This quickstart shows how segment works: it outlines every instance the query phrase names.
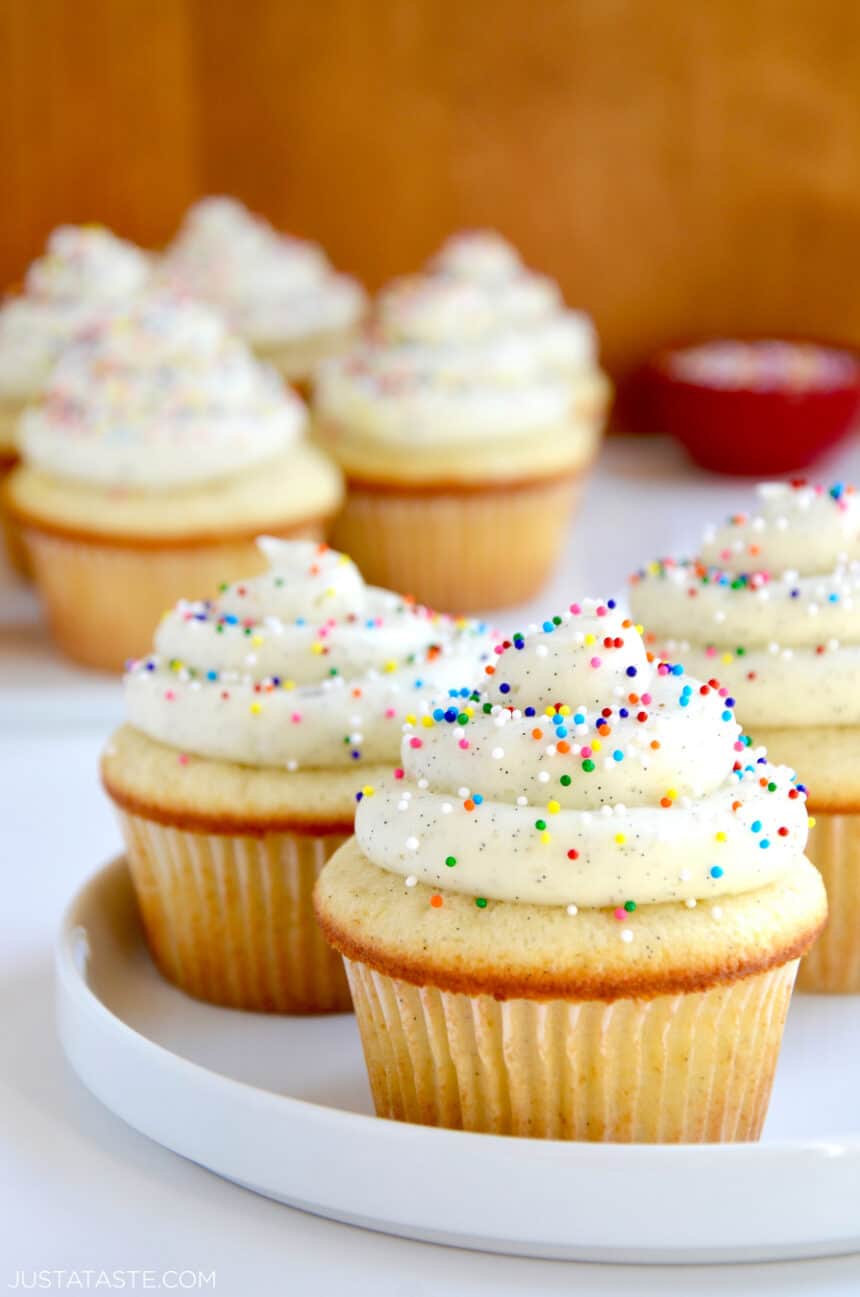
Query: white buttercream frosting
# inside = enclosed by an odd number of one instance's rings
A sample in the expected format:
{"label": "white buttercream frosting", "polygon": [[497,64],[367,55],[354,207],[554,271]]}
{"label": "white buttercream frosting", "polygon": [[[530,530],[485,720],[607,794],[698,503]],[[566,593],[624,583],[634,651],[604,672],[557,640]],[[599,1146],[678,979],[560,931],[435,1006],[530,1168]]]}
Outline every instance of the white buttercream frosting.
{"label": "white buttercream frosting", "polygon": [[268,573],[228,586],[211,602],[182,602],[164,618],[156,634],[154,655],[132,664],[124,682],[130,723],[150,737],[188,752],[248,765],[287,768],[336,768],[397,759],[404,722],[420,724],[440,697],[450,707],[492,654],[490,634],[482,624],[436,614],[391,592],[366,585],[352,560],[324,546],[265,538],[259,542],[269,561]]}
{"label": "white buttercream frosting", "polygon": [[648,625],[660,650],[677,657],[697,673],[717,672],[733,691],[743,723],[751,727],[860,724],[860,496],[840,483],[828,489],[799,482],[760,485],[754,512],[734,515],[707,533],[699,558],[686,561],[665,560],[651,564],[632,579],[631,604],[636,615]]}
{"label": "white buttercream frosting", "polygon": [[321,372],[317,401],[323,418],[369,431],[384,439],[434,442],[508,435],[564,425],[570,419],[572,395],[576,382],[595,368],[596,350],[593,326],[585,315],[564,308],[558,287],[550,279],[527,270],[512,247],[494,233],[461,234],[449,240],[424,273],[396,280],[380,294],[367,342],[347,356],[327,362]]}
{"label": "white buttercream frosting", "polygon": [[105,310],[132,299],[145,288],[151,276],[150,260],[143,251],[98,226],[61,226],[50,235],[44,255],[34,262],[27,273],[22,294],[9,296],[0,308],[0,399],[27,399],[39,391],[61,351],[79,332],[94,323]]}
{"label": "white buttercream frosting", "polygon": [[132,307],[106,315],[64,352],[49,380],[41,404],[25,412],[20,425],[21,449],[26,461],[51,476],[93,484],[143,490],[166,490],[229,477],[283,453],[301,434],[306,419],[304,406],[272,370],[256,361],[243,343],[229,334],[221,318],[206,307],[178,298],[161,295],[141,297]]}
{"label": "white buttercream frosting", "polygon": [[763,752],[750,747],[734,718],[731,699],[719,681],[699,682],[648,655],[639,631],[613,604],[588,600],[499,646],[486,693],[476,691],[455,717],[436,714],[433,727],[413,726],[405,736],[402,755],[403,776],[361,800],[355,830],[363,853],[376,865],[430,885],[490,899],[582,907],[626,906],[682,901],[689,904],[761,887],[785,872],[803,853],[807,835],[806,795],[789,768],[769,765]]}
{"label": "white buttercream frosting", "polygon": [[240,335],[259,345],[298,340],[316,334],[353,329],[365,310],[365,293],[356,280],[335,272],[319,245],[282,234],[231,197],[208,197],[192,206],[165,257],[165,269],[169,278],[181,288],[219,307]]}

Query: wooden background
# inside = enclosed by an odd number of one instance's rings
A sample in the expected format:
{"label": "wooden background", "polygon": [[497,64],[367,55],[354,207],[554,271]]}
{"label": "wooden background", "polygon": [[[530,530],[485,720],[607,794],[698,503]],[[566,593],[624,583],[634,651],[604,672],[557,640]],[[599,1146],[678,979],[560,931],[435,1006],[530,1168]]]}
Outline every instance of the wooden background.
{"label": "wooden background", "polygon": [[560,278],[570,303],[586,306],[597,319],[609,365],[617,375],[667,339],[708,331],[791,331],[860,341],[860,6],[855,0],[0,0],[0,282],[14,282],[60,220],[100,220],[141,243],[163,243],[194,196],[231,191],[284,227],[321,239],[338,265],[359,273],[371,286],[419,264],[449,230],[466,225],[494,224],[517,243],[530,263]]}

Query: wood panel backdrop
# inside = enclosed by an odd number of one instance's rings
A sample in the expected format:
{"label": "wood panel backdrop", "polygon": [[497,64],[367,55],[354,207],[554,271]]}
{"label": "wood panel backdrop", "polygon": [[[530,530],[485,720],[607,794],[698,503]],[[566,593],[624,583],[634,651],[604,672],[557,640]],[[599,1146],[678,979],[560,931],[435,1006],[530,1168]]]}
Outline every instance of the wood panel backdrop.
{"label": "wood panel backdrop", "polygon": [[0,283],[17,279],[57,222],[99,220],[145,245],[165,242],[188,202],[207,192],[233,192],[281,226],[321,240],[336,263],[376,287],[389,275],[417,267],[448,231],[463,226],[493,224],[515,241],[529,262],[559,278],[569,301],[593,312],[610,369],[621,375],[659,343],[708,331],[793,331],[860,342],[860,5],[850,0],[276,0],[0,0]]}

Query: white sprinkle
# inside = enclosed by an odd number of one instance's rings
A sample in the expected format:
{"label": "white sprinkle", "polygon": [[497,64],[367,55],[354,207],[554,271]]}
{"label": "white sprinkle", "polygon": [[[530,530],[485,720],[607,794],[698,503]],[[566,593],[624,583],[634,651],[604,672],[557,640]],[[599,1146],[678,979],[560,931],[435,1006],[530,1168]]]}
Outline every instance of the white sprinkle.
{"label": "white sprinkle", "polygon": [[628,928],[626,928],[621,931],[620,935],[621,941],[627,944],[632,942],[634,938],[634,934],[632,930]]}
{"label": "white sprinkle", "polygon": [[521,807],[524,807],[528,805],[528,799],[525,795],[521,795],[516,798],[516,804]]}
{"label": "white sprinkle", "polygon": [[425,778],[420,778],[417,785],[420,790],[426,790],[429,786],[429,781]]}
{"label": "white sprinkle", "polygon": [[295,759],[287,761],[287,770],[290,772],[295,772],[298,768],[298,763]]}
{"label": "white sprinkle", "polygon": [[405,882],[406,887],[411,888],[416,886],[418,881],[416,875],[410,875],[406,877]]}
{"label": "white sprinkle", "polygon": [[578,914],[578,907],[574,904],[570,904],[566,907],[566,911],[569,916],[574,917]]}
{"label": "white sprinkle", "polygon": [[467,798],[469,795],[469,791],[468,787],[463,786],[458,789],[458,796],[462,798]]}
{"label": "white sprinkle", "polygon": [[419,841],[415,836],[410,836],[405,843],[407,849],[411,851],[416,851],[419,846]]}
{"label": "white sprinkle", "polygon": [[679,873],[679,877],[680,881],[684,882],[689,880],[691,876],[691,871],[685,868]]}
{"label": "white sprinkle", "polygon": [[409,806],[408,800],[402,799],[398,802],[397,807],[398,811],[406,811]]}
{"label": "white sprinkle", "polygon": [[546,657],[548,654],[548,650],[547,646],[542,644],[538,644],[535,650],[536,656],[541,657]]}
{"label": "white sprinkle", "polygon": [[504,749],[500,747],[497,747],[493,749],[491,754],[494,759],[499,760],[503,759],[505,754]]}
{"label": "white sprinkle", "polygon": [[453,807],[451,803],[446,802],[442,803],[440,809],[442,814],[449,814],[453,811]]}
{"label": "white sprinkle", "polygon": [[544,771],[539,771],[537,777],[538,781],[542,783],[549,782],[550,776],[548,772]]}
{"label": "white sprinkle", "polygon": [[715,920],[720,920],[723,914],[723,910],[721,906],[716,905],[711,908],[711,914]]}
{"label": "white sprinkle", "polygon": [[697,903],[696,899],[692,897],[685,899],[685,904],[688,909],[696,908]]}

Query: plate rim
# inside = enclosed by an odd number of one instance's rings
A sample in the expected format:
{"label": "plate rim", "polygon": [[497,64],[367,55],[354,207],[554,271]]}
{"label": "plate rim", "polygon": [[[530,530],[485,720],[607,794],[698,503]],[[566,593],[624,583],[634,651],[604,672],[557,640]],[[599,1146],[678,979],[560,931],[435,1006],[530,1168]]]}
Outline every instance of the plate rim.
{"label": "plate rim", "polygon": [[[129,1125],[181,1156],[199,1159],[137,1123],[87,1075],[70,1034],[85,1017],[103,1037],[121,1040],[138,1055],[143,1051],[158,1069],[175,1074],[190,1086],[204,1086],[232,1102],[245,1103],[300,1124],[307,1131],[327,1129],[336,1136],[348,1132],[365,1143],[369,1137],[378,1147],[394,1144],[417,1159],[450,1154],[483,1164],[515,1160],[509,1171],[538,1162],[548,1175],[641,1174],[701,1176],[736,1181],[752,1172],[761,1176],[765,1161],[774,1175],[801,1162],[809,1175],[846,1173],[856,1177],[860,1202],[860,1133],[833,1139],[797,1139],[758,1143],[679,1145],[596,1143],[532,1139],[450,1130],[393,1121],[266,1089],[210,1069],[154,1041],[114,1013],[91,987],[79,957],[82,916],[122,875],[128,880],[126,856],[122,853],[90,875],[65,907],[55,947],[58,1024],[63,1050],[82,1082]],[[843,1226],[828,1238],[810,1236],[792,1253],[789,1245],[763,1243],[751,1251],[719,1244],[708,1257],[708,1248],[681,1249],[669,1256],[663,1246],[650,1258],[640,1246],[630,1258],[623,1257],[624,1245],[605,1247],[561,1244],[556,1252],[548,1245],[518,1241],[492,1237],[475,1242],[471,1232],[421,1232],[420,1224],[376,1219],[358,1221],[353,1222],[386,1232],[523,1255],[568,1256],[593,1260],[672,1261],[766,1259],[835,1254],[860,1250],[860,1218],[847,1234]],[[321,1204],[281,1198],[305,1209],[340,1220],[349,1218]],[[213,1173],[243,1184],[221,1168],[202,1162]],[[278,1198],[257,1185],[246,1183],[244,1187]]]}

